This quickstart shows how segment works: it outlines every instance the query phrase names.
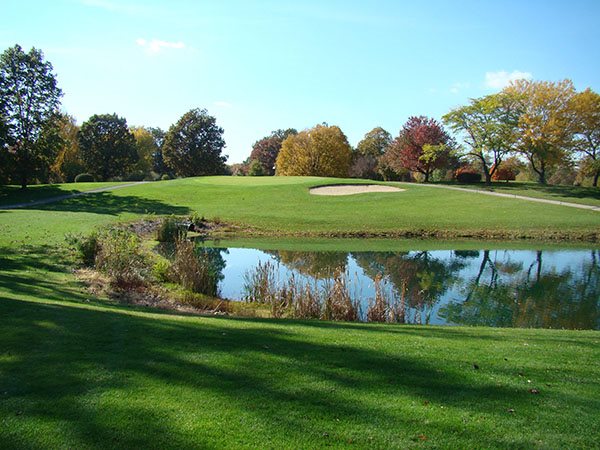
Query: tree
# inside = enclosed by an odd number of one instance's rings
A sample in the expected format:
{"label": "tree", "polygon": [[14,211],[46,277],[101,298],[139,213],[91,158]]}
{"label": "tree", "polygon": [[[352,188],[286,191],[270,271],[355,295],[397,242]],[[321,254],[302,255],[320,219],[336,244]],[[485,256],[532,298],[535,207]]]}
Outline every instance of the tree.
{"label": "tree", "polygon": [[381,127],[376,127],[364,135],[363,139],[357,144],[357,152],[363,155],[378,158],[383,155],[392,142],[392,138],[391,134]]}
{"label": "tree", "polygon": [[152,170],[159,174],[165,174],[169,170],[164,162],[162,151],[163,146],[166,132],[159,127],[147,127],[146,129],[152,134],[157,149],[153,155]]}
{"label": "tree", "polygon": [[78,137],[79,129],[74,118],[63,113],[58,120],[58,132],[61,140],[61,144],[59,149],[58,154],[51,167],[52,179],[63,182],[72,182],[78,174],[82,173],[85,169],[83,161],[80,154]]}
{"label": "tree", "polygon": [[435,119],[422,116],[411,116],[404,125],[398,137],[393,141],[388,150],[386,156],[388,163],[397,171],[404,169],[420,173],[424,176],[424,181],[428,182],[430,177],[434,170],[444,168],[449,161],[454,144],[451,138]]}
{"label": "tree", "polygon": [[592,182],[593,186],[597,187],[600,176],[600,95],[589,88],[584,91],[579,93],[573,98],[572,105],[575,115],[575,150],[585,157],[582,164],[588,174],[592,176]]}
{"label": "tree", "polygon": [[142,127],[134,127],[130,130],[135,139],[135,144],[138,157],[138,161],[133,168],[134,171],[138,171],[146,175],[153,169],[155,155],[160,150],[152,133],[149,129]]}
{"label": "tree", "polygon": [[313,128],[301,132],[296,135],[290,135],[283,142],[282,147],[276,162],[276,175],[293,176],[347,177],[352,157],[352,151],[346,137],[338,126],[317,125]]}
{"label": "tree", "polygon": [[166,165],[182,176],[199,176],[220,174],[224,172],[227,156],[221,156],[225,143],[222,137],[224,130],[216,125],[216,119],[208,114],[205,109],[193,109],[183,115],[176,124],[172,125],[166,135],[163,147],[163,157]]}
{"label": "tree", "polygon": [[[9,145],[9,149],[18,178],[23,189],[27,186],[31,175],[40,169],[47,172],[48,168],[39,166],[48,163],[48,157],[44,154],[48,149],[36,143],[58,110],[62,93],[58,87],[51,63],[44,60],[43,53],[39,50],[33,48],[26,54],[18,44],[4,52],[0,57],[0,105]],[[6,145],[1,151],[7,151]]]}
{"label": "tree", "polygon": [[476,99],[472,99],[468,105],[454,109],[443,117],[444,122],[454,131],[461,134],[464,142],[469,148],[467,155],[473,157],[479,162],[485,177],[486,184],[490,184],[502,162],[510,153],[516,150],[520,112],[519,105],[514,95],[502,92]]}
{"label": "tree", "polygon": [[250,157],[250,161],[258,161],[262,167],[262,175],[275,175],[275,164],[283,142],[288,136],[298,134],[295,129],[280,130],[273,131],[270,135],[265,137],[254,143]]}
{"label": "tree", "polygon": [[82,159],[88,172],[103,180],[127,174],[138,160],[135,138],[129,130],[126,120],[114,114],[105,114],[101,115],[94,115],[81,125],[79,136],[79,145]]}
{"label": "tree", "polygon": [[572,82],[568,80],[557,82],[518,80],[502,91],[518,100],[521,113],[518,124],[519,142],[519,150],[529,161],[532,169],[537,175],[540,184],[547,184],[547,171],[568,157],[569,152],[574,148],[575,119],[572,106],[575,95],[575,90]]}
{"label": "tree", "polygon": [[350,171],[350,176],[360,178],[381,179],[382,175],[379,172],[379,160],[388,148],[392,141],[392,137],[387,131],[380,127],[377,127],[365,134],[364,138],[359,142],[356,150],[353,155],[352,165]]}

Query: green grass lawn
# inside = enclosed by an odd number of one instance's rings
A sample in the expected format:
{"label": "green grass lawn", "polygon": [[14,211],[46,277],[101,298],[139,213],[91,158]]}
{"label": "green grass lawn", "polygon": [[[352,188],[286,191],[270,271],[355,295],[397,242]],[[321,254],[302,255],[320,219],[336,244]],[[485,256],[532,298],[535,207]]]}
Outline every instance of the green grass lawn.
{"label": "green grass lawn", "polygon": [[594,448],[599,441],[598,414],[600,410],[600,332],[426,327],[199,317],[169,314],[116,305],[86,296],[64,270],[65,258],[46,246],[1,254],[0,291],[0,343],[0,446],[7,448],[311,448],[323,447],[390,448]]}
{"label": "green grass lawn", "polygon": [[[27,209],[0,212],[0,448],[306,448],[329,447],[385,448],[593,448],[600,442],[600,332],[403,326],[187,316],[116,304],[85,292],[70,272],[70,257],[61,246],[66,232],[86,233],[99,226],[152,214],[189,214],[193,211],[272,234],[335,233],[435,229],[460,231],[497,230],[543,235],[557,232],[598,233],[600,213],[404,184],[405,192],[329,198],[308,195],[308,187],[333,181],[328,179],[211,177],[151,183]],[[28,201],[51,194],[45,187],[30,190]],[[2,199],[3,205],[23,201],[13,190]],[[336,246],[310,237],[308,243],[316,248]],[[297,248],[299,236],[286,238],[286,245]],[[378,241],[373,248],[387,248],[389,241]],[[364,241],[354,240],[352,245],[364,249]],[[52,187],[62,192],[74,185]],[[273,238],[262,237],[265,246]]]}
{"label": "green grass lawn", "polygon": [[[31,210],[0,211],[0,246],[14,241],[45,242],[63,237],[54,231],[86,232],[98,224],[131,219],[147,214],[188,214],[195,211],[210,219],[215,218],[245,226],[249,226],[269,234],[374,235],[432,232],[440,232],[450,237],[476,236],[529,237],[547,238],[557,234],[573,238],[589,238],[590,234],[597,237],[600,229],[600,213],[561,206],[534,203],[520,200],[482,196],[477,194],[438,189],[412,184],[401,184],[405,191],[398,193],[379,193],[337,197],[312,196],[308,191],[311,186],[344,181],[336,179],[287,177],[205,177],[150,183],[108,192],[92,194],[56,203],[38,206]],[[344,180],[354,183],[358,180]]]}
{"label": "green grass lawn", "polygon": [[491,186],[487,186],[483,183],[468,184],[454,183],[438,183],[441,184],[446,184],[457,187],[461,187],[517,195],[567,202],[596,206],[600,206],[600,188],[576,186],[566,186],[542,185],[538,183],[528,182],[512,182],[493,182]]}

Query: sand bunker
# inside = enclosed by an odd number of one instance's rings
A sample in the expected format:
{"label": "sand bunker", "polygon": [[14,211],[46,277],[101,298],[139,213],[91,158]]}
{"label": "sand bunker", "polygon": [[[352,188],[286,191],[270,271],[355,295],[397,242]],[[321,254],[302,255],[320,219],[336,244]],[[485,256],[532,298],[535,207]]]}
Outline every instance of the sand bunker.
{"label": "sand bunker", "polygon": [[309,190],[310,194],[317,195],[323,195],[336,196],[380,192],[401,192],[405,190],[391,186],[379,185],[332,185],[330,186],[324,186],[312,188]]}

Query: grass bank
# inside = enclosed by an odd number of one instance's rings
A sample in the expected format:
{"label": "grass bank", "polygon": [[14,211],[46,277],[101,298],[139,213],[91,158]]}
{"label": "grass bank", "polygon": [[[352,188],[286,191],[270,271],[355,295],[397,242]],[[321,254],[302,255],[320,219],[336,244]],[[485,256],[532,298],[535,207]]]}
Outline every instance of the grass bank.
{"label": "grass bank", "polygon": [[415,184],[401,184],[405,191],[396,193],[374,193],[337,197],[315,196],[309,194],[309,188],[317,185],[358,181],[307,177],[203,177],[150,183],[107,192],[96,193],[26,210],[0,211],[0,246],[7,241],[36,241],[54,239],[56,229],[83,232],[99,224],[136,218],[146,214],[190,214],[193,210],[211,219],[216,218],[236,225],[242,230],[255,235],[320,237],[410,237],[421,236],[448,239],[466,238],[495,239],[533,239],[599,241],[600,213],[554,205],[533,203],[521,200],[491,197],[471,193],[432,188]]}
{"label": "grass bank", "polygon": [[121,306],[85,295],[64,269],[64,256],[47,248],[29,248],[26,252],[2,253],[0,328],[1,444],[11,448],[216,448],[318,448],[322,447],[393,448],[433,447],[444,448],[593,448],[600,438],[597,421],[600,404],[600,338],[598,332],[397,326],[183,316]]}

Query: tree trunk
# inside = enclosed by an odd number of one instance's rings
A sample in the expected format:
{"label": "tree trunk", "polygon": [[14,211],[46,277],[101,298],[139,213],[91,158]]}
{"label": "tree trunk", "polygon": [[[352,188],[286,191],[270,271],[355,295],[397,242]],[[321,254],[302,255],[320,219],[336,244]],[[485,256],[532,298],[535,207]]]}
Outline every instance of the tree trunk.
{"label": "tree trunk", "polygon": [[545,169],[542,168],[539,172],[538,170],[538,182],[543,185],[546,185],[547,183]]}
{"label": "tree trunk", "polygon": [[489,171],[484,171],[485,180],[485,184],[488,186],[490,186],[492,182],[491,179],[491,173],[490,175]]}
{"label": "tree trunk", "polygon": [[27,185],[27,176],[25,172],[21,173],[21,188],[22,190],[26,189]]}
{"label": "tree trunk", "polygon": [[595,187],[599,186],[598,185],[598,183],[600,176],[600,170],[599,170],[597,171],[596,171],[593,178],[593,183],[591,184]]}

